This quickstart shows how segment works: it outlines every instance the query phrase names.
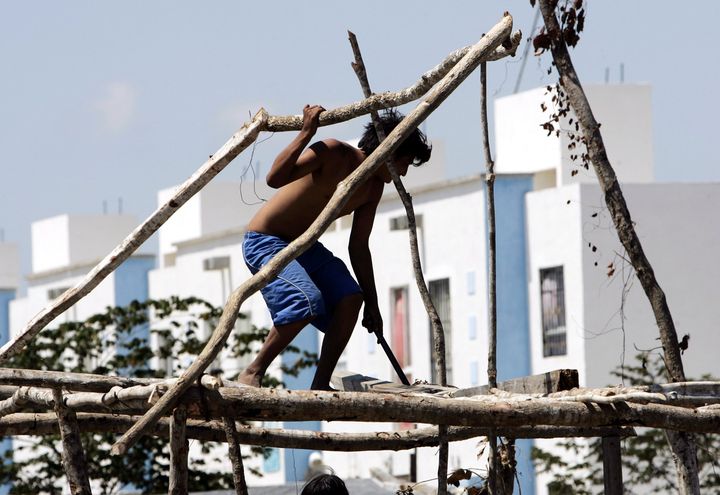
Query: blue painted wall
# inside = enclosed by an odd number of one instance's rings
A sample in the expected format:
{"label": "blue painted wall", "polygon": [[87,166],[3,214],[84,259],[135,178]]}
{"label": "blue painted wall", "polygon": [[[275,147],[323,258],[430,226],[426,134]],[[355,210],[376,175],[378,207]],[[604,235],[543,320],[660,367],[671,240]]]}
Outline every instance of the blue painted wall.
{"label": "blue painted wall", "polygon": [[[531,370],[530,362],[529,309],[528,311],[525,199],[525,194],[533,189],[532,177],[527,175],[496,176],[495,187],[496,239],[497,299],[497,353],[498,381],[529,375]],[[516,445],[516,456],[518,473],[523,493],[535,494],[534,472],[530,457],[532,440],[517,440]]]}
{"label": "blue painted wall", "polygon": [[[147,300],[149,296],[148,279],[148,272],[155,268],[155,261],[154,257],[144,257],[132,257],[128,259],[119,266],[114,273],[115,293],[115,299],[114,304],[117,306],[125,306],[129,304],[134,300],[142,302]],[[134,336],[140,338],[144,337],[149,339],[149,325],[140,325],[133,332]],[[121,346],[120,353],[125,352]]]}
{"label": "blue painted wall", "polygon": [[[305,449],[284,449],[285,471],[285,482],[303,481],[308,468],[309,455],[314,451]],[[302,350],[314,353],[318,352],[318,329],[308,324],[294,340],[292,344]],[[310,389],[315,371],[315,367],[304,368],[296,377],[284,375],[283,379],[288,389]],[[321,427],[321,421],[308,421],[304,422],[284,422],[284,429],[298,429],[320,431]],[[297,358],[297,354],[287,352],[282,355],[282,364],[291,367]]]}
{"label": "blue painted wall", "polygon": [[[14,289],[0,289],[0,345],[6,344],[9,340],[9,303],[16,297],[16,293]],[[5,453],[12,450],[12,442],[10,438],[5,438],[0,443],[0,458],[4,459]],[[0,486],[0,495],[6,495],[9,491],[11,485]]]}
{"label": "blue painted wall", "polygon": [[148,272],[156,267],[154,257],[144,257],[132,257],[128,259],[119,266],[114,273],[115,287],[115,304],[118,306],[124,306],[128,304],[133,300],[144,301],[148,299]]}

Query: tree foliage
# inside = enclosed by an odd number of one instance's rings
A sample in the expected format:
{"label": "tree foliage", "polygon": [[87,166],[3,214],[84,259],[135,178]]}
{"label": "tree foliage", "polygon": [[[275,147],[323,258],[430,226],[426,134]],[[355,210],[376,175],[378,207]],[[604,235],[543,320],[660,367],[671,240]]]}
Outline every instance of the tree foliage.
{"label": "tree foliage", "polygon": [[[209,335],[209,330],[215,327],[222,310],[201,299],[172,297],[160,300],[134,301],[124,307],[111,307],[82,321],[62,323],[55,328],[46,330],[30,343],[23,352],[15,356],[7,363],[8,367],[42,370],[91,373],[142,378],[165,378],[178,375],[187,363],[202,350]],[[82,438],[89,476],[97,494],[110,495],[122,489],[146,493],[168,492],[170,455],[167,439],[145,436],[123,456],[110,456],[110,448],[115,439],[112,433],[83,433]],[[9,494],[21,495],[42,493],[60,494],[65,483],[58,435],[39,437],[16,437],[0,468],[0,485],[13,484]],[[211,472],[207,466],[226,457],[226,447],[217,443],[193,441],[200,444],[204,457],[190,460],[188,485],[190,490],[232,489],[232,473]],[[225,346],[228,357],[240,357],[253,352],[253,345],[264,340],[269,330],[245,324],[245,315],[239,314],[236,328],[247,327],[247,331],[237,331]],[[285,351],[295,353],[298,357],[293,366],[283,368],[284,373],[295,376],[303,368],[315,364],[317,356],[290,345]],[[267,375],[263,386],[282,386],[282,382]],[[256,455],[265,453],[263,449],[255,449]]]}
{"label": "tree foliage", "polygon": [[[538,472],[552,474],[552,480],[549,486],[549,493],[559,495],[569,494],[586,495],[603,493],[602,444],[600,438],[588,441],[584,439],[571,439],[558,443],[563,452],[559,455],[536,448],[533,449],[532,456]],[[663,430],[648,428],[636,428],[637,436],[624,438],[621,445],[624,487],[627,493],[637,493],[641,486],[644,493],[677,493],[677,478],[671,451]],[[716,493],[720,488],[720,435],[694,435],[698,446],[698,462],[700,478],[700,486],[704,493]],[[665,380],[666,371],[660,354],[640,353],[635,364],[614,371],[613,375],[623,379],[627,385],[651,385]],[[702,380],[714,380],[708,376],[703,376]]]}

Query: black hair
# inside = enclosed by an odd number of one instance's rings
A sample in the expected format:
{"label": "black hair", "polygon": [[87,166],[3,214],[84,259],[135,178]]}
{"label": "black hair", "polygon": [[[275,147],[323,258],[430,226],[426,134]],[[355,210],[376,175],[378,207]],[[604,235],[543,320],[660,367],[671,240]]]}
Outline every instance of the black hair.
{"label": "black hair", "polygon": [[335,475],[331,474],[321,474],[311,479],[304,487],[300,495],[349,495],[348,491],[342,479]]}
{"label": "black hair", "polygon": [[[419,129],[415,129],[400,145],[394,153],[394,157],[410,156],[413,160],[413,164],[417,166],[428,161],[430,158],[432,147],[428,145],[426,136]],[[368,156],[380,145],[375,130],[374,123],[370,122],[364,126],[364,132],[357,146]],[[402,121],[404,117],[401,113],[394,109],[389,109],[378,115],[384,132],[387,135]]]}

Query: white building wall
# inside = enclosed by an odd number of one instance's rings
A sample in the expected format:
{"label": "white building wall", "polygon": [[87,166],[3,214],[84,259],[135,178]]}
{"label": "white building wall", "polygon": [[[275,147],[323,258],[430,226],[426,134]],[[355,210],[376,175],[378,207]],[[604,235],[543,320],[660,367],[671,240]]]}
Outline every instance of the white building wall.
{"label": "white building wall", "polygon": [[[581,386],[598,387],[621,383],[620,379],[611,373],[624,363],[633,364],[638,349],[655,349],[655,353],[661,352],[657,328],[647,297],[629,265],[597,185],[577,184],[528,194],[526,199],[528,238],[530,335],[533,374],[560,368],[578,368]],[[686,375],[694,379],[705,373],[720,377],[720,365],[711,350],[720,347],[720,334],[716,331],[720,308],[714,302],[720,299],[720,289],[717,284],[720,268],[714,261],[716,248],[720,240],[720,220],[703,212],[720,211],[720,184],[631,184],[622,187],[636,229],[646,254],[665,293],[679,336],[690,333],[690,345],[683,357]],[[564,266],[567,337],[567,355],[547,358],[542,356],[542,334],[540,304],[539,269],[553,266]],[[538,440],[535,445],[556,454],[565,454],[552,440]],[[545,494],[548,476],[537,476],[537,493]]]}
{"label": "white building wall", "polygon": [[61,215],[35,222],[31,225],[32,239],[32,268],[34,275],[70,266],[89,264],[101,260],[115,248],[137,225],[136,219],[130,215]]}
{"label": "white building wall", "polygon": [[[559,136],[555,132],[549,133],[542,126],[558,108],[552,100],[555,94],[542,87],[501,98],[495,99],[496,173],[503,174],[544,172],[537,176],[539,187],[560,186],[575,183],[597,183],[592,166],[588,171],[581,166],[581,160],[571,161],[571,155],[580,155],[584,150],[579,146],[573,149],[568,148],[571,142],[570,135],[578,133],[575,129],[577,119],[572,111],[559,123],[553,123],[555,129],[561,129]],[[651,182],[653,178],[651,91],[649,85],[622,84],[618,85],[585,85],[584,89],[597,121],[601,124],[601,130],[609,158],[620,181],[642,183]],[[544,105],[548,109],[543,112],[540,105]]]}
{"label": "white building wall", "polygon": [[[27,276],[28,285],[26,297],[11,301],[10,326],[12,336],[22,330],[27,322],[52,301],[50,292],[73,287],[82,280],[94,265],[110,253],[139,223],[133,215],[69,215],[65,214],[35,222],[31,225],[32,237],[32,265],[33,273]],[[95,289],[58,317],[51,324],[84,319],[115,304],[115,274],[111,273]],[[134,256],[141,255],[145,251],[142,247]]]}
{"label": "white building wall", "polygon": [[[580,375],[580,386],[586,385],[584,333],[584,312],[582,256],[583,245],[580,214],[580,193],[577,185],[554,189],[549,189],[533,192],[526,196],[526,216],[528,252],[528,302],[532,373],[536,374],[562,368],[577,369]],[[562,266],[564,275],[567,345],[567,354],[562,356],[543,357],[542,327],[540,297],[540,269]]]}
{"label": "white building wall", "polygon": [[19,286],[20,278],[20,263],[18,247],[16,244],[7,242],[0,242],[0,289],[14,289]]}

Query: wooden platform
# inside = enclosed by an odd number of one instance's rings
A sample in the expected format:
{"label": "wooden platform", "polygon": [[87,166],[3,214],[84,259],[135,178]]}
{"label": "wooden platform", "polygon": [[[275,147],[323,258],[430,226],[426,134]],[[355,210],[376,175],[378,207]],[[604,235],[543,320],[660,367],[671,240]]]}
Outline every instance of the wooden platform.
{"label": "wooden platform", "polygon": [[[332,381],[332,386],[338,390],[345,391],[359,391],[383,393],[427,394],[439,397],[457,398],[462,397],[469,397],[489,394],[490,390],[487,385],[461,389],[449,386],[445,387],[436,384],[416,383],[409,386],[394,382],[379,379],[348,371],[338,371],[333,374]],[[578,371],[570,369],[561,369],[541,374],[528,376],[509,380],[499,383],[497,389],[514,393],[537,394],[545,394],[573,389],[579,386]]]}

